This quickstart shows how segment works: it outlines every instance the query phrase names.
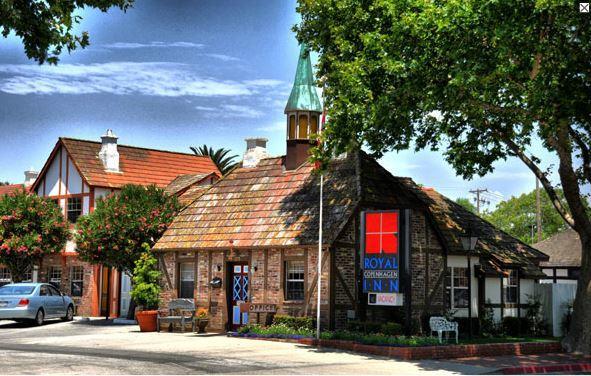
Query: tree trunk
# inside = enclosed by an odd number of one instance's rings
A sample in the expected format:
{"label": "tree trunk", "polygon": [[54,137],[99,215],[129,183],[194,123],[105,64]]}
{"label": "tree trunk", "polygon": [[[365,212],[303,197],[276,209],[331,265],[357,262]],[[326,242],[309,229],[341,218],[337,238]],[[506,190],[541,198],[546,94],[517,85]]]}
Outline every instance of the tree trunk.
{"label": "tree trunk", "polygon": [[582,249],[581,271],[578,283],[576,297],[573,306],[573,313],[569,332],[563,341],[563,345],[568,352],[580,352],[586,354],[591,354],[591,237],[582,231],[579,234],[581,239]]}

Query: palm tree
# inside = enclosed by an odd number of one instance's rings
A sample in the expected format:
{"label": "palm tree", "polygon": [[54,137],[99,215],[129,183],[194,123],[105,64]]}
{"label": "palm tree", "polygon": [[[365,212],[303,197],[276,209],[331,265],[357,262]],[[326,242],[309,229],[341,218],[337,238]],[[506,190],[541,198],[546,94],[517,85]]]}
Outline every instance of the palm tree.
{"label": "palm tree", "polygon": [[216,165],[222,174],[225,175],[234,168],[238,164],[233,160],[238,157],[238,155],[228,156],[231,150],[222,148],[215,150],[211,147],[204,145],[200,147],[189,147],[196,155],[201,156],[209,156]]}

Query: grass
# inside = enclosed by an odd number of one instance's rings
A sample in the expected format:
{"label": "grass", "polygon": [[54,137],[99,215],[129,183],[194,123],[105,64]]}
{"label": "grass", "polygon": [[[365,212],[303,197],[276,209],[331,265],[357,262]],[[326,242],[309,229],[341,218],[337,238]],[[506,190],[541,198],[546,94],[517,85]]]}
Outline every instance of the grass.
{"label": "grass", "polygon": [[558,339],[551,337],[514,337],[508,336],[506,337],[476,337],[471,339],[465,338],[459,340],[459,344],[478,344],[501,343],[506,343],[539,342],[553,342]]}

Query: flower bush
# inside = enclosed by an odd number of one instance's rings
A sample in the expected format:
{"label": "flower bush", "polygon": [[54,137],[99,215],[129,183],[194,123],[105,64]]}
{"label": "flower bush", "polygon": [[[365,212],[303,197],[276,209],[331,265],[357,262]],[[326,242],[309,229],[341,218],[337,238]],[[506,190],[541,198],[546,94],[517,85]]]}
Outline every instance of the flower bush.
{"label": "flower bush", "polygon": [[46,255],[58,253],[63,250],[70,235],[67,223],[59,207],[52,201],[27,192],[23,189],[13,194],[0,196],[0,264],[4,264],[10,271],[13,281],[18,282],[22,280],[26,272]]}
{"label": "flower bush", "polygon": [[135,302],[144,309],[157,309],[160,301],[160,297],[161,287],[159,283],[161,273],[158,268],[158,261],[151,252],[148,244],[144,242],[143,247],[144,251],[136,262],[134,271],[133,272],[133,280],[132,289],[130,293]]}
{"label": "flower bush", "polygon": [[77,223],[76,241],[80,258],[91,263],[106,265],[127,272],[133,271],[136,262],[144,251],[142,245],[147,243],[150,249],[162,235],[180,208],[180,204],[175,196],[170,196],[155,186],[149,186],[125,185],[119,193],[110,195],[98,201],[95,210],[88,215],[80,218]]}
{"label": "flower bush", "polygon": [[247,325],[240,328],[238,332],[239,335],[249,337],[278,338],[289,338],[293,339],[313,337],[315,333],[313,330],[304,328],[297,329],[284,324],[274,324],[268,327],[264,327],[257,325]]}
{"label": "flower bush", "polygon": [[336,331],[332,332],[325,332],[321,333],[321,339],[348,340],[370,345],[406,346],[430,346],[439,345],[437,338],[433,337],[405,336],[391,336],[379,333],[375,334],[364,334],[356,332],[342,331]]}
{"label": "flower bush", "polygon": [[196,316],[198,319],[208,319],[209,317],[209,313],[207,309],[203,308],[199,308],[197,311]]}

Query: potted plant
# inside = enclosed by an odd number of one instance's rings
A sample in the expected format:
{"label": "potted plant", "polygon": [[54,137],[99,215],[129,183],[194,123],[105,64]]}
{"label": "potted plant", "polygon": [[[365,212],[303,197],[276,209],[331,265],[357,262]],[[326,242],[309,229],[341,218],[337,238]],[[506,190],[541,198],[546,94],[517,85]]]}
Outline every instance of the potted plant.
{"label": "potted plant", "polygon": [[206,332],[206,328],[209,322],[209,317],[208,310],[204,308],[200,308],[197,312],[195,320],[197,321],[198,334],[199,333],[204,333]]}
{"label": "potted plant", "polygon": [[160,280],[161,273],[158,269],[158,262],[150,250],[148,245],[144,244],[145,251],[135,264],[131,294],[132,299],[136,302],[138,309],[136,316],[141,332],[151,332],[156,331],[157,327],[158,305],[160,300],[159,296],[161,291]]}

